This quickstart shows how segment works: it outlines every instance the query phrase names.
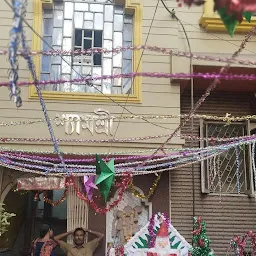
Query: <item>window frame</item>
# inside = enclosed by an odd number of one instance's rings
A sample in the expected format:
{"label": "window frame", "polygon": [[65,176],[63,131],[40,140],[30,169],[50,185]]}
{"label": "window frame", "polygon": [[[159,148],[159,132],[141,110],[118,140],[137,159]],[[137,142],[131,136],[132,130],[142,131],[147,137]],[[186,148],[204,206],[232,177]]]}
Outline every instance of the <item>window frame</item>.
{"label": "window frame", "polygon": [[[245,176],[245,191],[242,193],[238,194],[232,194],[224,193],[224,195],[235,196],[247,195],[250,197],[255,197],[254,181],[252,163],[252,149],[251,145],[247,145],[247,157],[248,157],[246,165]],[[206,194],[213,195],[217,193],[211,192],[210,191],[210,180],[209,167],[208,169],[205,163],[205,160],[202,160],[201,163],[200,167],[201,177],[201,193]],[[210,122],[202,119],[200,119],[200,138],[204,138],[205,136],[205,124],[208,123],[221,123],[225,124],[225,122],[213,122],[215,121]],[[233,123],[231,124],[244,124],[246,133],[248,136],[251,133],[250,120],[246,120],[245,122]],[[200,148],[205,148],[205,142],[204,140],[200,140]]]}
{"label": "window frame", "polygon": [[[199,21],[199,25],[205,29],[206,31],[213,32],[226,32],[226,29],[221,19],[218,15],[218,14],[213,11],[214,9],[214,4],[213,0],[206,0],[203,9],[203,14]],[[237,26],[235,34],[236,33],[246,33],[250,31],[256,24],[256,18],[252,16],[252,19],[250,23],[245,20]]]}
{"label": "window frame", "polygon": [[[142,77],[135,77],[133,80],[132,94],[109,94],[106,96],[100,93],[72,92],[42,91],[42,95],[45,99],[56,100],[68,100],[75,101],[82,100],[100,102],[112,102],[112,100],[119,102],[140,103],[142,102]],[[133,14],[134,18],[133,29],[133,45],[137,46],[142,44],[142,3],[135,0],[116,0],[115,3],[117,5],[125,5],[125,12],[128,14]],[[33,23],[33,27],[42,37],[43,8],[53,8],[53,0],[33,0],[34,19]],[[142,50],[133,51],[132,66],[132,72],[136,71],[141,72],[142,65],[140,61]],[[40,39],[37,35],[33,34],[32,41],[32,51],[41,51],[42,47],[42,43]],[[34,58],[36,73],[38,77],[40,77],[41,65],[41,56],[37,55]],[[31,84],[29,87],[29,99],[37,99],[38,97],[35,87]]]}

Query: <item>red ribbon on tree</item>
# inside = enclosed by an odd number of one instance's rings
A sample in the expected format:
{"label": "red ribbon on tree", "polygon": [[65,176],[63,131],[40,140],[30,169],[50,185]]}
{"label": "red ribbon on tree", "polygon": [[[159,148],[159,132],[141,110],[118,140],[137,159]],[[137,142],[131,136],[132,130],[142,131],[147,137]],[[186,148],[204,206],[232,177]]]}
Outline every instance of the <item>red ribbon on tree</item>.
{"label": "red ribbon on tree", "polygon": [[201,233],[202,231],[202,225],[201,224],[202,218],[203,217],[199,216],[196,221],[196,222],[198,225],[198,229],[197,229],[192,232],[193,235],[197,235]]}
{"label": "red ribbon on tree", "polygon": [[236,246],[239,252],[239,256],[243,256],[244,254],[244,250],[246,246],[246,243],[248,239],[251,239],[251,243],[253,247],[253,251],[252,255],[256,255],[256,235],[253,231],[249,231],[241,238],[237,236],[234,237],[233,240],[236,244]]}

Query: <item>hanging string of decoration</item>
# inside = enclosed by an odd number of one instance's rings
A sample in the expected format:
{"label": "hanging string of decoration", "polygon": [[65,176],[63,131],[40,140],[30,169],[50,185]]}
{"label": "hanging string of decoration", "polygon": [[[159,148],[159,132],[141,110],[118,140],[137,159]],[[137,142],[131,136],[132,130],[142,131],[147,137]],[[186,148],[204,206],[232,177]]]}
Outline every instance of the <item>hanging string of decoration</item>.
{"label": "hanging string of decoration", "polygon": [[18,89],[18,77],[19,79],[18,70],[19,66],[17,58],[17,50],[19,46],[20,38],[20,36],[22,32],[22,28],[23,8],[23,1],[21,0],[15,0],[17,1],[12,0],[12,4],[14,12],[14,16],[13,27],[10,32],[10,37],[9,56],[9,60],[11,67],[9,74],[9,78],[10,82],[6,83],[9,85],[10,89],[10,97],[16,104],[18,108],[22,106],[21,91],[19,87]]}
{"label": "hanging string of decoration", "polygon": [[[225,58],[218,56],[217,57],[204,55],[195,54],[187,52],[177,51],[173,51],[172,49],[159,47],[155,46],[141,45],[142,46],[137,46],[117,47],[112,49],[98,48],[94,48],[83,50],[74,50],[76,51],[71,50],[67,51],[68,50],[60,50],[38,51],[30,51],[29,53],[22,51],[17,51],[17,55],[23,56],[26,55],[37,55],[54,56],[54,57],[58,56],[83,55],[91,55],[91,53],[95,54],[99,54],[103,53],[105,54],[118,53],[128,51],[135,51],[146,50],[154,52],[162,53],[162,54],[180,57],[184,57],[186,58],[207,61],[211,61],[227,63],[231,63],[235,64],[235,63],[243,65],[252,66],[256,65],[256,61],[248,59],[244,60],[246,59],[233,60],[229,58]],[[8,54],[8,50],[0,50],[0,55],[4,55]]]}
{"label": "hanging string of decoration", "polygon": [[82,200],[93,208],[95,212],[100,214],[104,215],[113,208],[117,206],[122,199],[123,197],[124,192],[128,187],[131,181],[131,175],[129,174],[125,174],[119,183],[116,184],[116,188],[118,189],[118,196],[116,200],[110,203],[109,203],[107,207],[103,208],[98,207],[98,206],[94,200],[90,200],[80,191],[79,191],[78,187],[77,187],[73,176],[68,177],[67,186],[73,185],[77,196]]}
{"label": "hanging string of decoration", "polygon": [[[194,114],[192,117],[195,119],[202,119],[207,120],[222,121],[227,123],[225,124],[229,124],[232,122],[239,122],[249,120],[256,120],[256,115],[249,115],[237,117],[232,116],[230,115],[232,114],[228,113],[224,116],[218,116],[206,115]],[[123,120],[132,119],[134,120],[139,119],[145,119],[149,120],[154,119],[162,119],[166,120],[169,119],[182,118],[182,119],[187,117],[189,115],[185,114],[180,114],[182,115],[123,115],[119,117],[115,116],[112,115],[111,118],[116,119],[125,119]],[[7,122],[2,122],[0,123],[0,127],[18,126],[21,125],[30,125],[45,122],[45,119],[32,119],[30,120],[15,121]],[[54,121],[58,120],[59,116],[54,118],[50,118],[50,121]],[[97,117],[96,120],[98,120]],[[187,136],[189,135],[184,135]]]}
{"label": "hanging string of decoration", "polygon": [[256,166],[255,162],[256,154],[255,149],[256,143],[253,143],[252,146],[252,162],[254,177],[254,183],[256,189]]}
{"label": "hanging string of decoration", "polygon": [[134,187],[134,185],[132,181],[129,187],[130,190],[133,195],[138,198],[142,199],[146,199],[146,200],[150,199],[150,198],[154,193],[156,189],[161,178],[161,174],[159,174],[154,181],[152,185],[149,190],[148,194],[146,195],[143,194],[138,192]]}
{"label": "hanging string of decoration", "polygon": [[[256,81],[256,75],[252,74],[243,74],[237,75],[239,74],[209,73],[192,73],[187,74],[183,73],[172,73],[174,74],[168,73],[146,72],[135,72],[131,73],[125,73],[112,75],[94,76],[88,76],[83,78],[71,79],[62,79],[52,80],[38,81],[36,85],[44,85],[42,86],[49,85],[59,84],[72,83],[81,83],[102,80],[122,78],[149,77],[152,78],[159,78],[180,79],[192,79],[201,78],[209,80],[215,79],[222,80],[235,80],[240,81],[244,80],[251,81]],[[16,83],[19,86],[24,86],[33,85],[34,83],[30,81],[24,81]],[[9,86],[9,82],[0,82],[0,86]]]}
{"label": "hanging string of decoration", "polygon": [[[133,175],[141,175],[153,173],[157,173],[159,169],[161,170],[170,170],[180,165],[185,163],[189,164],[194,161],[198,162],[206,158],[210,158],[214,155],[220,154],[234,147],[242,145],[249,145],[255,142],[256,140],[255,138],[252,140],[243,140],[225,144],[204,148],[197,149],[197,151],[186,152],[186,154],[179,155],[175,157],[171,155],[169,156],[164,155],[161,159],[157,159],[139,162],[117,164],[115,174],[120,176],[127,171]],[[35,161],[34,160],[29,163],[25,163],[24,159],[21,161],[13,161],[12,158],[6,155],[2,155],[0,158],[0,164],[4,166],[8,166],[11,168],[21,167],[25,171],[28,169],[32,170],[29,172],[35,172],[35,174],[38,169],[43,175],[46,172],[58,173],[64,175],[66,174],[61,164],[47,163]],[[67,169],[74,174],[87,175],[91,175],[95,174],[95,166],[86,166],[72,165],[66,164]],[[149,164],[155,161],[160,161],[160,163],[154,164]],[[141,167],[141,163],[146,163]],[[135,165],[135,167],[129,166],[131,165]],[[53,167],[49,167],[50,164]],[[29,161],[30,162],[30,159],[26,159]]]}
{"label": "hanging string of decoration", "polygon": [[[220,78],[219,77],[215,77],[213,82],[209,85],[205,92],[199,99],[194,106],[190,111],[187,118],[184,120],[182,122],[173,132],[165,141],[165,142],[160,145],[155,152],[146,159],[146,161],[150,159],[154,156],[160,151],[163,151],[166,145],[170,142],[174,135],[176,135],[180,129],[186,125],[186,124],[192,117],[198,109],[211,93],[217,86],[220,82]],[[231,59],[236,59],[243,50],[256,31],[256,27],[253,27],[250,31],[245,37],[245,38],[240,45],[237,51],[235,51],[232,55]],[[228,63],[223,67],[221,68],[219,73],[218,76],[226,75],[230,68],[230,63]],[[145,164],[143,163],[139,165],[137,169]]]}
{"label": "hanging string of decoration", "polygon": [[240,171],[240,167],[239,152],[239,148],[237,147],[235,147],[236,159],[235,161],[236,165],[236,170],[237,186],[238,193],[239,195],[241,191],[240,176],[241,176]]}
{"label": "hanging string of decoration", "polygon": [[63,193],[63,194],[59,200],[55,201],[52,200],[48,198],[47,191],[44,191],[43,194],[43,198],[44,202],[45,202],[51,205],[52,206],[57,206],[64,202],[66,200],[67,196],[67,190],[68,192],[67,188],[66,188]]}
{"label": "hanging string of decoration", "polygon": [[[112,139],[102,139],[98,140],[90,139],[77,139],[61,138],[57,139],[58,142],[65,143],[122,143],[140,141],[156,139],[163,138],[170,136],[170,134],[162,134],[160,135],[153,135],[142,137],[121,138],[117,139],[116,138]],[[213,143],[216,142],[222,142],[233,141],[241,139],[252,138],[256,137],[256,135],[251,135],[232,137],[220,137],[222,138],[214,137],[205,137],[193,136],[185,134],[177,134],[173,137],[178,137],[178,138],[190,140],[205,141],[209,141]],[[23,142],[29,143],[30,142],[48,142],[53,141],[49,138],[8,138],[2,137],[1,139],[0,137],[0,142],[4,143]]]}
{"label": "hanging string of decoration", "polygon": [[[54,134],[53,129],[51,125],[50,119],[48,115],[45,103],[42,97],[42,95],[35,70],[35,67],[31,55],[25,54],[24,58],[27,62],[27,64],[33,80],[32,84],[36,87],[37,94],[41,105],[45,120],[47,124],[48,128],[53,144],[55,152],[56,153],[57,153],[60,160],[62,164],[64,169],[65,169],[65,164],[62,156],[59,149],[58,143]],[[15,14],[14,17],[14,27],[12,32],[14,33],[13,36],[16,37],[20,36],[23,51],[26,53],[30,52],[30,50],[28,45],[26,39],[25,33],[23,29],[23,18],[26,14],[27,1],[13,0],[12,3],[12,8]],[[21,101],[16,99],[16,103],[17,107],[21,107]],[[16,74],[15,86],[12,88],[17,87],[18,74]],[[18,46],[19,46],[18,41],[19,40],[15,39],[16,46],[15,50],[17,50]],[[13,49],[10,46],[10,56]],[[13,65],[13,61],[10,59],[11,66]],[[11,38],[11,44],[13,43]],[[15,65],[18,65],[17,61]]]}

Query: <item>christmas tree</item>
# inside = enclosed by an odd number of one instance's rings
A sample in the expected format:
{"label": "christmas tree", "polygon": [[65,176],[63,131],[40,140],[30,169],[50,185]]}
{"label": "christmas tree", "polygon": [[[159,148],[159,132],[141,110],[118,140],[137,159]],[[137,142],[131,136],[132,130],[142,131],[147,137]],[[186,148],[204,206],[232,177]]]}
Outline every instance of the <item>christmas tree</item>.
{"label": "christmas tree", "polygon": [[204,221],[202,221],[201,217],[196,218],[195,216],[194,219],[194,228],[192,242],[193,246],[191,250],[190,251],[191,256],[214,256],[214,254],[212,250],[210,249],[209,244],[210,246],[210,241],[206,233],[206,225]]}
{"label": "christmas tree", "polygon": [[10,224],[11,223],[7,221],[12,217],[16,216],[15,214],[6,212],[4,208],[4,204],[0,202],[0,236],[7,231],[7,229]]}

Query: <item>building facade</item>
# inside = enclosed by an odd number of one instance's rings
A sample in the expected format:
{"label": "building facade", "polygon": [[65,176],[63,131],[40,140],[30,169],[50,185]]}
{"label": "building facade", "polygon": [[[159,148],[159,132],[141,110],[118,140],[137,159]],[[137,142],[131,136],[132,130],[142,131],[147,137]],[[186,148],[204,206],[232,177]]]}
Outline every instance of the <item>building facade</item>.
{"label": "building facade", "polygon": [[[52,83],[44,85],[42,91],[57,139],[62,139],[60,147],[66,158],[71,158],[73,153],[81,154],[78,158],[89,158],[91,154],[128,155],[148,154],[166,140],[163,137],[145,140],[133,140],[129,142],[99,142],[113,138],[135,138],[163,134],[170,135],[181,122],[180,118],[150,120],[150,122],[140,119],[117,119],[122,115],[172,115],[187,114],[191,108],[191,83],[193,87],[193,99],[195,103],[211,82],[207,80],[175,80],[144,77],[91,80],[82,84],[74,80],[86,77],[105,76],[136,72],[190,73],[191,67],[190,59],[160,54],[152,51],[135,50],[131,51],[91,53],[83,56],[77,54],[62,56],[34,55],[37,76],[42,80],[67,80],[64,84]],[[238,33],[231,39],[227,34],[220,20],[212,11],[212,0],[207,1],[205,7],[177,8],[176,1],[166,0],[165,3],[170,10],[174,9],[177,19],[171,16],[160,2],[149,0],[119,0],[111,1],[99,0],[28,0],[26,20],[41,37],[25,26],[27,39],[33,51],[83,51],[90,48],[112,48],[144,45],[155,46],[189,52],[188,41],[194,54],[213,55],[228,57],[237,49],[245,34],[255,24],[242,23],[238,28]],[[226,163],[225,158],[194,165],[192,179],[192,167],[181,168],[164,173],[154,194],[149,200],[142,200],[135,197],[128,190],[118,209],[122,214],[126,214],[126,206],[140,207],[139,224],[143,225],[154,212],[167,212],[170,216],[172,223],[187,240],[191,242],[192,220],[193,215],[201,215],[206,221],[213,248],[217,255],[225,255],[232,237],[255,229],[254,224],[256,217],[251,156],[250,151],[247,156],[240,155],[245,159],[241,171],[242,189],[238,194],[233,179],[225,180],[234,174],[234,166],[228,163],[231,172],[222,166],[218,169],[227,174],[220,178],[222,184],[218,187],[218,176],[210,179],[215,161]],[[19,171],[1,166],[0,175],[0,196],[9,211],[17,213],[18,217],[14,218],[10,230],[2,239],[3,247],[12,249],[12,253],[26,253],[33,238],[37,235],[38,225],[46,219],[51,219],[57,234],[79,226],[103,232],[106,238],[94,255],[103,255],[108,245],[122,238],[113,235],[113,228],[116,224],[115,211],[110,211],[105,217],[97,214],[75,195],[74,190],[69,189],[67,199],[63,204],[53,207],[43,202],[33,203],[34,193],[21,194],[13,191],[18,178],[30,177],[30,173]],[[1,143],[2,150],[24,150],[26,154],[34,154],[38,156],[52,156],[53,149],[46,123],[39,121],[34,124],[17,125],[25,120],[35,121],[44,117],[38,100],[35,88],[31,85],[21,87],[23,106],[17,110],[14,103],[9,100],[8,88],[0,87]],[[254,113],[255,103],[253,84],[248,82],[232,82],[221,83],[200,108],[198,113],[209,115],[249,115]],[[191,134],[204,137],[221,137],[227,132],[234,138],[233,127],[220,123],[195,120],[193,131],[189,122],[182,130],[181,134]],[[8,49],[13,12],[3,0],[0,4],[1,49]],[[219,62],[196,60],[192,59],[192,65],[195,72],[217,72],[221,66]],[[138,192],[146,195],[155,178],[155,174],[135,177],[134,183]],[[198,147],[209,146],[184,140],[177,136],[168,143],[167,148]],[[0,81],[8,81],[9,62],[7,56],[2,55],[0,66]],[[24,59],[19,58],[19,79],[27,81],[31,77]],[[245,122],[237,124],[237,136],[249,134],[254,126]],[[250,59],[255,51],[255,41],[251,41],[240,57]],[[234,64],[233,73],[254,73],[256,70]],[[63,191],[54,191],[48,194],[54,201],[61,197]],[[104,121],[100,123],[94,122],[93,116],[102,117]],[[110,201],[115,199],[116,195],[113,191]],[[234,151],[229,157],[234,162]]]}

